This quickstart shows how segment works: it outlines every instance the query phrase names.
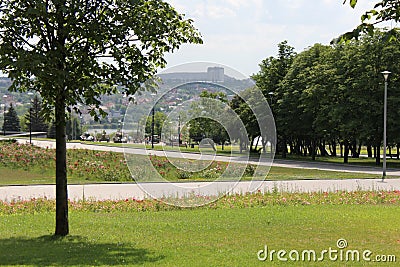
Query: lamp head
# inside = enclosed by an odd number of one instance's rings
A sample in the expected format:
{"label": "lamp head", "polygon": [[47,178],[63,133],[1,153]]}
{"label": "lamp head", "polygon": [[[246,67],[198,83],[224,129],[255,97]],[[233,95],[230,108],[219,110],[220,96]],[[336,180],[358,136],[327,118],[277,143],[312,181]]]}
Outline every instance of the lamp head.
{"label": "lamp head", "polygon": [[383,75],[386,82],[389,76],[389,74],[390,74],[392,73],[388,71],[385,71],[381,72]]}

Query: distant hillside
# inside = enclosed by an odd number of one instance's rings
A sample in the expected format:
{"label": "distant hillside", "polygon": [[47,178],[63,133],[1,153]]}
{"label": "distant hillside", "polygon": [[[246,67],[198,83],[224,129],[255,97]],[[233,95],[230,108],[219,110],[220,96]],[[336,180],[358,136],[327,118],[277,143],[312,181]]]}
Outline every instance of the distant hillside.
{"label": "distant hillside", "polygon": [[9,78],[5,77],[0,77],[0,89],[4,89],[4,88],[6,89],[11,86],[11,80]]}

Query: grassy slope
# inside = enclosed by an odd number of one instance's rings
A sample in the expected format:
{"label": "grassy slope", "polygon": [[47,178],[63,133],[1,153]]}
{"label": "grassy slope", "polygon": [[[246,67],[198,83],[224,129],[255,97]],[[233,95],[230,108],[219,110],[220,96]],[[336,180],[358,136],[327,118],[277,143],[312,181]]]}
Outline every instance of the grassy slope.
{"label": "grassy slope", "polygon": [[[352,173],[336,172],[316,170],[298,169],[276,167],[272,167],[267,179],[275,181],[282,180],[320,179],[365,179],[380,178],[380,175],[366,174]],[[19,185],[26,184],[24,185],[35,184],[55,184],[55,175],[50,173],[43,174],[16,169],[0,168],[0,185]],[[68,180],[69,184],[83,184],[101,182],[105,182],[99,178],[98,180],[87,180],[83,178],[75,177],[70,177]],[[186,182],[191,181],[191,179],[174,179],[178,182]],[[197,181],[210,181],[206,179],[193,179]],[[242,179],[246,180],[251,178],[245,177]]]}
{"label": "grassy slope", "polygon": [[[255,208],[243,208],[208,210],[204,209],[156,212],[124,212],[100,213],[74,211],[70,213],[71,229],[71,237],[60,240],[53,240],[49,235],[53,232],[54,216],[50,213],[0,216],[0,252],[0,263],[6,265],[35,265],[84,266],[95,265],[192,266],[269,266],[273,265],[310,266],[344,266],[345,262],[301,263],[258,262],[256,254],[266,244],[272,249],[298,250],[311,249],[318,251],[331,247],[336,249],[336,241],[340,238],[345,238],[349,245],[348,249],[367,249],[380,254],[394,254],[400,257],[400,237],[399,230],[400,210],[399,206],[343,205],[312,205],[308,206],[270,206]],[[351,266],[366,266],[365,262],[351,263]],[[372,263],[367,266],[376,266]]]}

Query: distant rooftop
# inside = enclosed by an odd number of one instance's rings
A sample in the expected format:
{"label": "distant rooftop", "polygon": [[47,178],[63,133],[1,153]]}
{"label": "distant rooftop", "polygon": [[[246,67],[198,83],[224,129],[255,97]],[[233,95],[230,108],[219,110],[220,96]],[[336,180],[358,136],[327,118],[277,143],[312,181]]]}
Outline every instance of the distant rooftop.
{"label": "distant rooftop", "polygon": [[220,67],[208,67],[206,72],[178,72],[159,74],[158,75],[161,79],[166,80],[171,80],[187,82],[199,81],[208,82],[224,82],[225,78],[224,72],[224,68]]}

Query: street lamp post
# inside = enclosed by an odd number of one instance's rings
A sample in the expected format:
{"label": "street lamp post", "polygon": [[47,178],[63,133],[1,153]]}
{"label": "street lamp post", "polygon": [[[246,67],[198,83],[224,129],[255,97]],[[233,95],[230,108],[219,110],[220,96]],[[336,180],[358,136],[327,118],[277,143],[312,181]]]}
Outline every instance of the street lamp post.
{"label": "street lamp post", "polygon": [[[29,143],[32,144],[32,99],[30,99],[29,116]],[[29,97],[30,96],[34,94],[32,92],[28,92]]]}
{"label": "street lamp post", "polygon": [[6,134],[5,123],[6,125],[6,115],[5,117],[6,111],[6,100],[8,96],[7,95],[3,95],[4,103],[4,109],[3,118],[4,116],[3,121],[3,136],[7,135]]}
{"label": "street lamp post", "polygon": [[174,122],[170,121],[168,122],[169,124],[169,138],[172,148],[173,146],[172,131],[172,123]]}
{"label": "street lamp post", "polygon": [[80,115],[80,135],[83,135],[83,131],[82,133],[83,129],[83,117],[84,116]]}
{"label": "street lamp post", "polygon": [[[180,147],[181,141],[181,121],[180,108],[182,105],[182,103],[178,103],[180,104],[177,104],[178,108],[178,148]],[[182,99],[178,98],[176,99],[180,101]]]}
{"label": "street lamp post", "polygon": [[29,110],[29,117],[30,121],[29,125],[29,129],[30,135],[29,133],[30,146],[32,143],[32,107],[30,107]]}
{"label": "street lamp post", "polygon": [[180,117],[180,113],[178,116],[178,147],[180,147],[181,141],[181,126]]}
{"label": "street lamp post", "polygon": [[[153,104],[153,106],[151,112],[152,112],[152,116],[151,129],[151,144],[153,150],[154,148],[154,130],[155,116],[155,112],[154,107],[157,101]],[[151,96],[154,97],[156,96],[156,93],[151,93]]]}
{"label": "street lamp post", "polygon": [[382,73],[384,77],[385,81],[384,98],[384,120],[383,139],[383,168],[382,183],[386,177],[386,148],[387,144],[386,140],[387,132],[386,134],[387,128],[387,94],[388,80],[389,74],[392,72],[387,71],[383,71]]}
{"label": "street lamp post", "polygon": [[151,130],[151,144],[153,150],[154,148],[154,119],[155,115],[154,106],[152,109],[152,115]]}

